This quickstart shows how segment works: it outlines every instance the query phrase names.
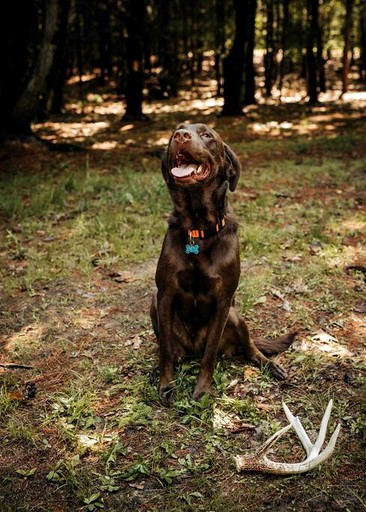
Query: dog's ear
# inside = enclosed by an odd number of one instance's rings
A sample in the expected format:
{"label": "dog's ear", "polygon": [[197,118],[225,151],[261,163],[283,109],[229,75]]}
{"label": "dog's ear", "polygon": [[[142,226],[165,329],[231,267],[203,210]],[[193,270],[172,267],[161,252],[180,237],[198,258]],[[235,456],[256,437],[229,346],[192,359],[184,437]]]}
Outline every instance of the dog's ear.
{"label": "dog's ear", "polygon": [[162,157],[161,166],[162,174],[165,181],[168,184],[170,180],[169,166],[168,159],[168,152],[169,151],[165,150]]}
{"label": "dog's ear", "polygon": [[230,147],[226,144],[224,144],[225,154],[225,166],[226,176],[229,182],[229,189],[233,192],[236,188],[240,175],[241,169],[241,165],[237,157]]}

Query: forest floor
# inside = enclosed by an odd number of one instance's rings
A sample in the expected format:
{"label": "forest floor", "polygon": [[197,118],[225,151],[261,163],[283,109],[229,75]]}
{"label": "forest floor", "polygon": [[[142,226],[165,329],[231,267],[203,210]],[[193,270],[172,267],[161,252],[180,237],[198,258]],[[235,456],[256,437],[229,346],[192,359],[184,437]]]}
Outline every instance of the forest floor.
{"label": "forest floor", "polygon": [[[248,108],[242,118],[219,118],[220,107],[209,82],[172,100],[153,101],[144,107],[152,122],[123,123],[123,106],[114,91],[91,89],[82,100],[70,101],[65,114],[34,126],[35,133],[50,141],[77,143],[85,152],[57,152],[35,142],[8,142],[0,148],[0,316],[0,512],[100,510],[113,511],[322,511],[366,511],[366,129],[366,100],[356,92],[338,101],[324,101],[312,108],[302,103],[260,104]],[[187,360],[177,371],[175,400],[167,409],[157,395],[157,349],[149,319],[149,305],[154,286],[154,273],[171,204],[160,173],[160,156],[177,122],[205,122],[217,130],[238,155],[244,168],[238,188],[230,197],[239,220],[243,270],[235,303],[247,320],[253,335],[274,336],[296,328],[300,333],[294,346],[278,358],[289,374],[288,380],[280,383],[243,361],[219,359],[214,379],[216,397],[197,403],[190,398],[200,362]],[[314,470],[295,477],[236,472],[233,456],[253,452],[286,422],[282,401],[298,416],[313,440],[328,402],[334,401],[327,440],[338,422],[342,427],[333,457]],[[303,454],[295,435],[289,433],[278,442],[274,460],[301,461]],[[31,368],[8,368],[13,363]]]}

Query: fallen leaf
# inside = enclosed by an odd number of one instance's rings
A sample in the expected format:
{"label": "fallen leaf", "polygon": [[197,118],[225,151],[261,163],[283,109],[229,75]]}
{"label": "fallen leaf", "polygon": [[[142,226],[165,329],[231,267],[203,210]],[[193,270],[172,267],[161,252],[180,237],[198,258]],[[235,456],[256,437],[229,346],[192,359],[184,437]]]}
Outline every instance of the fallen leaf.
{"label": "fallen leaf", "polygon": [[279,300],[284,300],[285,298],[284,294],[278,290],[276,289],[271,289],[271,294],[275,297],[281,299]]}
{"label": "fallen leaf", "polygon": [[135,276],[129,272],[112,272],[108,274],[115,282],[122,283],[127,283],[136,281],[136,276]]}
{"label": "fallen leaf", "polygon": [[355,306],[354,310],[356,313],[360,313],[362,314],[366,313],[366,303],[360,303]]}
{"label": "fallen leaf", "polygon": [[311,339],[315,341],[327,342],[332,341],[338,342],[338,340],[334,337],[323,331],[321,331],[313,335]]}
{"label": "fallen leaf", "polygon": [[284,301],[281,307],[286,311],[290,312],[292,309],[290,304],[289,301],[285,300]]}
{"label": "fallen leaf", "polygon": [[262,403],[256,403],[256,405],[259,410],[263,410],[265,412],[269,412],[274,408],[271,405]]}
{"label": "fallen leaf", "polygon": [[127,340],[125,344],[127,345],[125,346],[131,346],[135,349],[139,349],[141,346],[143,340],[142,339],[140,335],[136,335],[132,338]]}

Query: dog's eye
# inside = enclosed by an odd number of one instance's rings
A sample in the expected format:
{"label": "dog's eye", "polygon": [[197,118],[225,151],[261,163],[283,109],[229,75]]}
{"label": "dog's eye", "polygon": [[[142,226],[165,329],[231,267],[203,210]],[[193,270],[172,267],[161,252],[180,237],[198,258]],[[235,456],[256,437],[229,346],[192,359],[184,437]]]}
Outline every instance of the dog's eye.
{"label": "dog's eye", "polygon": [[201,137],[211,139],[213,138],[212,134],[208,132],[205,132],[201,134]]}

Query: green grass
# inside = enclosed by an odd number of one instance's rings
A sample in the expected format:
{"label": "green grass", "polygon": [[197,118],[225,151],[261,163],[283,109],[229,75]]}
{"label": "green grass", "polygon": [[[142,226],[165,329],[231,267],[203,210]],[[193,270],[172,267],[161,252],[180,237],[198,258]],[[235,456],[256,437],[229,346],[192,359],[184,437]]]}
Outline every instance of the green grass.
{"label": "green grass", "polygon": [[4,287],[10,290],[20,285],[33,294],[35,284],[43,285],[57,277],[68,276],[77,270],[87,275],[95,264],[108,268],[125,266],[129,263],[145,261],[158,253],[165,226],[163,215],[169,208],[169,198],[158,171],[138,173],[127,168],[119,168],[112,174],[101,175],[93,170],[83,173],[69,172],[70,176],[58,175],[12,175],[3,181],[0,191],[0,213],[6,218],[9,226],[6,238],[7,255],[17,267],[23,261],[27,261],[20,278],[14,273],[4,280]]}
{"label": "green grass", "polygon": [[[309,348],[294,347],[279,358],[290,374],[288,383],[278,384],[268,374],[240,361],[219,359],[214,376],[215,397],[196,402],[191,399],[200,360],[184,361],[177,369],[172,407],[166,409],[158,395],[157,351],[147,314],[154,275],[138,274],[160,250],[171,202],[154,158],[144,171],[136,171],[128,161],[107,171],[98,168],[52,167],[48,172],[31,176],[17,172],[2,179],[0,198],[4,243],[0,253],[1,291],[4,296],[3,328],[4,358],[34,364],[34,370],[0,374],[1,454],[4,461],[0,475],[0,503],[15,499],[13,510],[97,510],[208,511],[245,511],[330,509],[341,500],[345,510],[357,510],[366,502],[362,481],[366,416],[364,346],[353,315],[364,288],[364,273],[345,274],[344,268],[362,248],[365,216],[354,200],[362,189],[364,162],[362,155],[348,162],[340,158],[342,149],[353,147],[351,138],[324,145],[323,158],[316,163],[314,154],[322,150],[324,141],[304,139],[259,141],[235,145],[238,151],[250,146],[253,153],[280,149],[287,154],[281,161],[267,159],[247,171],[232,199],[239,220],[243,268],[235,304],[249,320],[254,336],[262,332],[273,337],[296,327]],[[255,474],[237,474],[232,461],[235,454],[252,452],[286,422],[281,403],[285,400],[293,413],[299,415],[311,436],[317,431],[329,397],[335,400],[329,431],[341,420],[342,434],[333,457],[312,473],[283,479]],[[342,358],[320,350],[312,337],[318,330],[328,333],[355,352],[355,358]],[[278,442],[278,458],[302,457],[297,441],[291,435]],[[14,401],[11,392],[33,380],[37,381],[38,393],[33,402]],[[127,269],[135,280],[113,281],[113,273]],[[257,198],[242,200],[239,191],[256,190]]]}

